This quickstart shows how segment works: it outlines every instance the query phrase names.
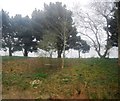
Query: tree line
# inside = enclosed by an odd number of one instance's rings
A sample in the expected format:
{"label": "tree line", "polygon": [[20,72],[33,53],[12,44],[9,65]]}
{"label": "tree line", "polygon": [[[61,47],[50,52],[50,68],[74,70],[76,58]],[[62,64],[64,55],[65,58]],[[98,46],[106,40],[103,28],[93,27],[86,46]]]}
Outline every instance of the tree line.
{"label": "tree line", "polygon": [[[17,13],[14,17],[10,17],[8,12],[2,10],[0,14],[1,14],[2,20],[2,45],[1,50],[2,48],[5,52],[8,48],[9,54],[9,56],[13,56],[11,55],[16,51],[23,51],[23,56],[28,56],[29,51],[30,52],[37,52],[38,48],[46,51],[49,52],[49,53],[52,58],[52,53],[56,51],[59,59],[60,57],[61,59],[61,55],[63,52],[63,57],[65,57],[65,50],[73,49],[78,50],[79,56],[80,58],[80,52],[84,53],[89,52],[91,46],[86,41],[82,39],[80,35],[78,37],[78,33],[79,33],[86,36],[90,39],[93,44],[92,44],[96,51],[98,55],[99,56],[104,58],[106,57],[109,50],[114,46],[118,47],[118,31],[117,24],[116,5],[113,5],[111,9],[110,6],[111,8],[111,4],[107,3],[93,3],[92,6],[92,10],[96,11],[96,14],[100,16],[106,23],[104,24],[96,15],[94,20],[93,15],[91,18],[88,13],[82,12],[77,12],[77,16],[79,23],[80,28],[85,30],[85,31],[77,31],[77,28],[73,20],[73,12],[67,9],[65,4],[64,6],[61,2],[55,2],[57,3],[44,4],[44,8],[43,10],[39,10],[35,9],[32,13],[31,18],[28,16],[22,17],[22,15],[18,14]],[[104,50],[105,50],[103,54],[101,52],[102,42],[100,37],[100,33],[102,35],[101,29],[103,29],[106,33],[107,38],[106,36],[105,42],[106,44]],[[94,33],[95,39],[92,38],[90,34],[89,33]],[[86,29],[88,33],[89,32],[87,35],[86,33]]]}
{"label": "tree line", "polygon": [[66,6],[59,2],[55,2],[57,3],[50,3],[49,5],[45,4],[44,5],[44,10],[39,10],[35,9],[32,13],[32,17],[30,19],[29,16],[22,17],[22,15],[18,14],[17,13],[14,17],[10,17],[8,12],[7,12],[3,10],[1,11],[2,17],[2,45],[1,50],[2,48],[5,52],[8,48],[9,54],[9,56],[12,56],[12,52],[13,53],[16,51],[23,51],[23,55],[28,57],[28,53],[31,52],[37,52],[38,49],[42,49],[44,50],[52,53],[53,49],[55,51],[57,51],[58,57],[59,58],[61,58],[61,54],[66,50],[71,49],[83,50],[83,52],[88,52],[90,48],[86,41],[82,40],[80,36],[77,36],[77,31],[76,27],[73,22],[72,16],[72,12],[71,11],[66,9]]}

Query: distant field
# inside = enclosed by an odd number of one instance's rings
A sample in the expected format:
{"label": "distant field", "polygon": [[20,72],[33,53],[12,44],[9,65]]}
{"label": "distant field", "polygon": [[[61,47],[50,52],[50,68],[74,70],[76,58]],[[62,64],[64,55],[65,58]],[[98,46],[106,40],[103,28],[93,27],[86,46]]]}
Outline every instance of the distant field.
{"label": "distant field", "polygon": [[96,58],[82,59],[65,59],[65,68],[61,69],[61,59],[40,58],[33,58],[13,57],[3,57],[2,67],[3,71],[3,98],[6,99],[118,99],[119,95],[118,88],[118,72],[117,59],[100,59]]}

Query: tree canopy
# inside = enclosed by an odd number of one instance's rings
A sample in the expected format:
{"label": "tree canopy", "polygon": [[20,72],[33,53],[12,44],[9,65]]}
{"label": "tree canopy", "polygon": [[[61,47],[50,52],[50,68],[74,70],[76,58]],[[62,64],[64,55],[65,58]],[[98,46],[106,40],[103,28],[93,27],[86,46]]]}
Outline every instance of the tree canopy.
{"label": "tree canopy", "polygon": [[37,50],[37,41],[35,40],[36,38],[34,34],[33,36],[33,32],[31,24],[31,20],[28,16],[24,17],[21,16],[21,15],[17,15],[12,19],[14,22],[14,27],[16,34],[17,39],[18,37],[18,43],[19,49],[24,51],[24,56],[28,56],[28,52],[32,52]]}
{"label": "tree canopy", "polygon": [[81,39],[81,37],[79,36],[75,44],[74,49],[77,50],[78,50],[79,57],[80,59],[80,52],[84,53],[89,52],[90,48],[90,44],[89,46],[86,41]]}
{"label": "tree canopy", "polygon": [[[58,57],[60,59],[63,52],[63,57],[65,57],[65,50],[73,49],[80,50],[80,47],[83,53],[84,53],[88,51],[90,47],[87,45],[86,41],[82,40],[79,35],[79,41],[77,34],[78,34],[77,29],[74,23],[72,16],[72,11],[68,10],[66,7],[66,5],[64,5],[60,2],[55,2],[57,3],[44,4],[44,8],[43,10],[39,10],[35,9],[32,13],[32,17],[30,19],[29,16],[22,17],[22,15],[18,14],[12,17],[9,17],[9,13],[5,12],[7,11],[2,10],[2,45],[3,43],[2,48],[10,50],[9,51],[9,55],[12,56],[12,53],[16,51],[23,51],[23,55],[28,57],[28,53],[31,52],[36,52],[38,48],[42,49],[48,52],[49,52],[57,51]],[[83,45],[78,48],[75,48],[81,45]],[[79,43],[79,45],[78,44],[75,43]]]}
{"label": "tree canopy", "polygon": [[111,11],[113,14],[112,15],[108,20],[108,28],[106,27],[104,27],[104,30],[107,31],[108,30],[110,32],[108,41],[109,41],[112,46],[116,46],[117,48],[118,44],[118,35],[117,22],[117,17],[116,12],[117,14],[116,9],[116,3],[114,3],[113,5],[113,9],[112,7]]}
{"label": "tree canopy", "polygon": [[77,40],[77,30],[73,22],[72,16],[72,12],[69,10],[67,10],[65,5],[62,5],[62,3],[58,2],[54,3],[50,3],[49,5],[45,4],[44,5],[44,10],[42,11],[35,9],[32,14],[33,23],[34,23],[36,27],[35,27],[38,32],[40,30],[43,35],[47,33],[47,34],[51,36],[50,33],[53,33],[53,37],[55,38],[55,48],[57,52],[58,56],[58,58],[61,58],[61,55],[65,47],[65,50],[67,50],[71,48],[74,48],[74,46]]}

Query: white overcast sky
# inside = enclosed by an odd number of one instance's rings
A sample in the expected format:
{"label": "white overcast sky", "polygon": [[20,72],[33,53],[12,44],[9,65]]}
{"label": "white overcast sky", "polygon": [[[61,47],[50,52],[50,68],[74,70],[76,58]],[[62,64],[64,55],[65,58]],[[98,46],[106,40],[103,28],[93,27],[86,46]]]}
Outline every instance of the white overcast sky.
{"label": "white overcast sky", "polygon": [[35,8],[39,9],[43,9],[44,2],[45,3],[49,4],[51,2],[56,2],[58,1],[64,3],[62,4],[66,4],[68,9],[72,9],[72,8],[74,5],[79,3],[79,5],[85,5],[91,0],[0,0],[0,8],[4,9],[5,11],[9,12],[10,17],[11,16],[14,16],[16,14],[22,14],[22,16],[30,15],[28,16],[30,16],[32,12]]}

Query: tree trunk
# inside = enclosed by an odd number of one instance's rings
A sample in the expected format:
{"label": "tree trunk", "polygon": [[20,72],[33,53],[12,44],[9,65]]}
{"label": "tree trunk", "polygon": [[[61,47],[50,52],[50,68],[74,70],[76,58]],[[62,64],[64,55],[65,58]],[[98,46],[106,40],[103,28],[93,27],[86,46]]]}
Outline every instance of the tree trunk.
{"label": "tree trunk", "polygon": [[12,56],[12,52],[11,48],[12,48],[11,42],[10,38],[11,40],[10,36],[8,39],[8,43],[9,47],[8,46],[9,52],[9,56]]}
{"label": "tree trunk", "polygon": [[50,58],[52,58],[52,56],[53,52],[50,52]]}
{"label": "tree trunk", "polygon": [[9,49],[9,56],[12,56],[12,51],[10,46]]}
{"label": "tree trunk", "polygon": [[27,57],[28,57],[28,53],[27,49],[24,49],[24,56]]}
{"label": "tree trunk", "polygon": [[61,58],[62,51],[60,50],[58,50],[58,58]]}
{"label": "tree trunk", "polygon": [[100,49],[99,52],[96,47],[95,49],[97,53],[100,58],[106,58],[109,48],[106,48],[106,49],[103,55],[100,53]]}
{"label": "tree trunk", "polygon": [[107,48],[105,52],[102,56],[102,58],[106,58],[106,57],[108,53],[108,50],[111,48]]}
{"label": "tree trunk", "polygon": [[78,50],[79,57],[80,59],[80,50]]}
{"label": "tree trunk", "polygon": [[110,53],[108,51],[107,56],[108,59],[110,57]]}

